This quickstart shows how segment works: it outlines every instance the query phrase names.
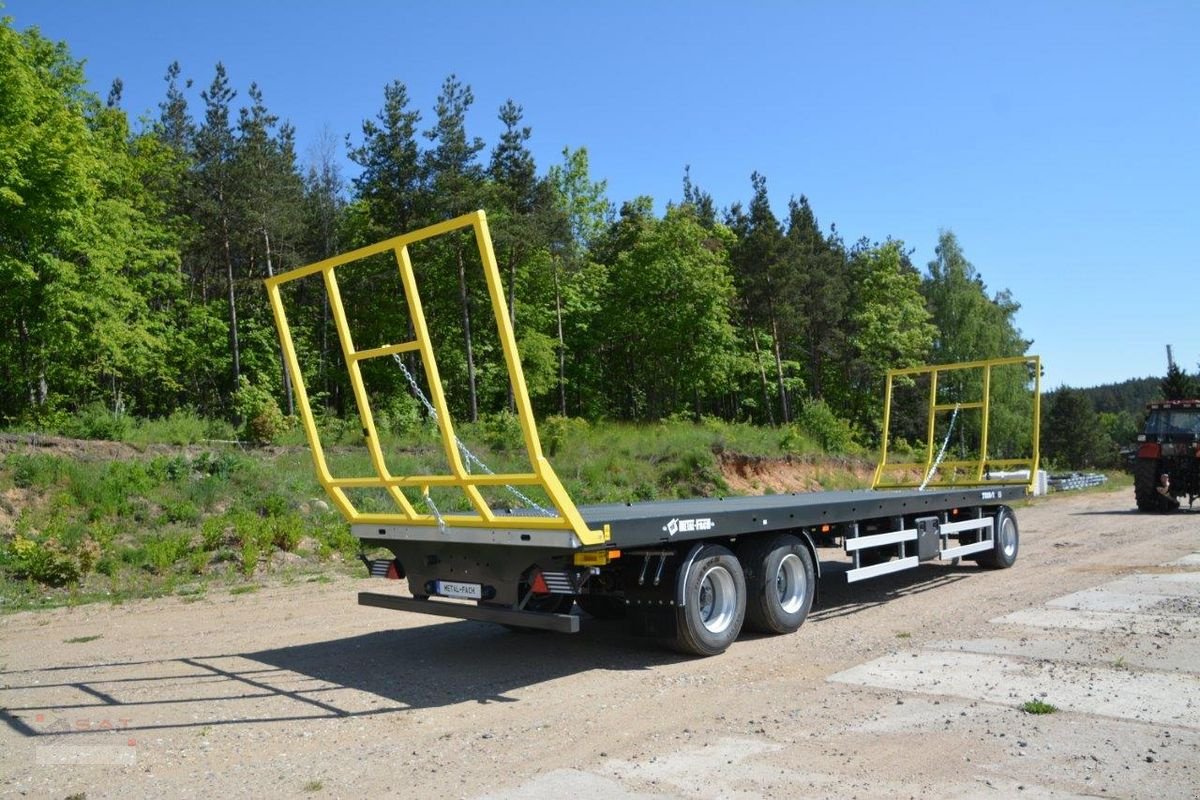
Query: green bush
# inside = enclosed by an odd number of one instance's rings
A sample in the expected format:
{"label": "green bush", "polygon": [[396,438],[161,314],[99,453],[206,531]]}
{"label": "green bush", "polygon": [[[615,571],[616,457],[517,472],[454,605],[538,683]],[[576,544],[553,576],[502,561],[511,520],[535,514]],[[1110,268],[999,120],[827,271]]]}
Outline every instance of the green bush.
{"label": "green bush", "polygon": [[419,402],[408,391],[397,391],[390,395],[385,403],[374,409],[376,426],[379,431],[386,431],[398,436],[410,434],[420,429],[425,423],[424,413]]}
{"label": "green bush", "polygon": [[[77,582],[85,572],[78,559],[70,553],[54,538],[39,540],[30,539],[18,534],[6,546],[4,556],[5,570],[15,578],[32,580],[50,586],[63,586]],[[86,558],[89,571],[95,563],[94,550],[90,549]]]}
{"label": "green bush", "polygon": [[138,518],[145,518],[145,498],[158,486],[156,481],[150,474],[144,461],[114,461],[103,465],[75,464],[70,466],[68,493],[76,505],[86,509],[90,520],[98,520],[110,516],[131,516]]}
{"label": "green bush", "polygon": [[257,540],[250,538],[243,541],[240,551],[240,569],[243,575],[250,578],[256,570],[261,550]]}
{"label": "green bush", "polygon": [[131,438],[141,443],[166,443],[182,446],[193,444],[209,438],[223,438],[210,435],[212,421],[203,418],[194,409],[177,409],[165,418],[141,420]]}
{"label": "green bush", "polygon": [[208,451],[200,454],[192,463],[192,469],[202,475],[224,480],[229,478],[236,472],[243,468],[248,462],[246,458],[238,455],[231,451],[214,452]]}
{"label": "green bush", "polygon": [[861,451],[850,423],[838,417],[823,400],[811,400],[803,404],[794,424],[818,443],[824,451],[831,453],[856,453]]}
{"label": "green bush", "polygon": [[146,541],[142,548],[143,564],[156,574],[163,575],[168,573],[176,562],[185,557],[190,549],[190,537],[185,534],[172,534],[158,536]]}
{"label": "green bush", "polygon": [[202,549],[206,551],[215,551],[225,544],[226,533],[229,526],[228,520],[224,515],[210,517],[204,520],[201,526]]}
{"label": "green bush", "polygon": [[191,524],[197,522],[201,517],[200,511],[191,501],[183,500],[181,501],[168,503],[163,506],[161,518],[168,523],[178,523]]}
{"label": "green bush", "polygon": [[6,458],[4,464],[11,472],[14,485],[21,488],[46,488],[58,482],[65,474],[65,463],[62,459],[46,454],[21,454],[13,453]]}
{"label": "green bush", "polygon": [[69,416],[59,429],[63,435],[82,439],[125,441],[133,428],[133,420],[126,413],[109,410],[103,403],[95,402]]}
{"label": "green bush", "polygon": [[236,413],[243,421],[241,436],[254,444],[266,444],[274,442],[287,428],[286,420],[273,395],[266,389],[256,386],[243,375],[239,389],[235,392],[233,402]]}
{"label": "green bush", "polygon": [[[662,471],[658,485],[680,497],[706,496],[712,494],[713,490],[728,491],[728,487],[717,466],[716,461],[711,452],[699,449],[686,451],[673,460],[673,465]],[[653,492],[646,493],[640,483],[635,490],[635,500],[653,500]]]}
{"label": "green bush", "polygon": [[494,414],[482,415],[483,429],[482,433],[485,444],[494,451],[521,450],[524,446],[524,440],[519,420],[517,416],[505,410]]}
{"label": "green bush", "polygon": [[570,439],[587,432],[589,426],[586,420],[556,415],[545,418],[539,427],[539,433],[544,450],[548,456],[556,456],[561,449],[565,447]]}
{"label": "green bush", "polygon": [[288,552],[294,552],[303,534],[303,521],[297,514],[288,514],[288,515],[272,517],[268,522],[267,529],[270,533],[270,542],[275,548]]}

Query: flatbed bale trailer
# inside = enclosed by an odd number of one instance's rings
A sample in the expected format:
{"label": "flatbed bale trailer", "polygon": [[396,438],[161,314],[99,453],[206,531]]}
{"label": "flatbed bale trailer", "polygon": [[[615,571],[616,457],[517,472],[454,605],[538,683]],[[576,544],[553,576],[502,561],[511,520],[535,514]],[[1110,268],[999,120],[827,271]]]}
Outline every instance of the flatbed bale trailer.
{"label": "flatbed bale trailer", "polygon": [[[1030,484],[988,481],[988,465],[1011,467],[1015,462],[986,458],[990,376],[993,366],[1028,365],[1036,386],[1038,360],[1022,358],[896,371],[897,377],[924,371],[930,375],[927,446],[920,484],[901,488],[576,506],[543,456],[484,213],[480,211],[267,279],[266,283],[300,416],[310,442],[317,477],[365,549],[387,549],[393,558],[367,561],[373,575],[407,579],[411,598],[384,592],[360,592],[360,605],[570,633],[580,630],[575,604],[595,618],[627,618],[634,633],[654,637],[685,653],[704,656],[723,653],[745,628],[771,634],[792,633],[803,624],[812,604],[820,571],[819,548],[840,547],[852,560],[846,579],[852,582],[909,569],[931,560],[968,559],[993,569],[1013,566],[1019,551],[1018,525],[1011,504],[1028,493]],[[423,240],[467,231],[474,235],[529,463],[528,471],[498,474],[481,464],[455,434],[409,251]],[[311,408],[287,310],[286,289],[308,280],[319,282],[326,294],[359,413],[371,474],[343,475],[331,467]],[[362,366],[375,359],[394,359],[437,427],[447,467],[438,474],[397,474],[380,442]],[[340,297],[338,274],[379,257],[394,258],[400,287],[394,300],[407,314],[406,342],[358,348]],[[943,461],[947,439],[936,456],[935,419],[952,409],[951,428],[961,409],[981,410],[983,443],[974,461]],[[938,404],[937,377],[958,369],[980,371],[983,398],[970,403]],[[914,464],[887,464],[886,447],[874,480],[880,486],[889,472],[912,475]],[[1035,388],[1032,458],[1024,460],[1037,475],[1037,393]],[[393,506],[383,511],[354,497],[370,490]],[[495,493],[505,490],[522,500],[522,507],[496,504]],[[453,510],[433,495],[449,491],[466,498]],[[420,370],[405,367],[404,356],[421,363]],[[890,405],[893,375],[889,374],[887,392]],[[885,442],[890,407],[885,407]]]}

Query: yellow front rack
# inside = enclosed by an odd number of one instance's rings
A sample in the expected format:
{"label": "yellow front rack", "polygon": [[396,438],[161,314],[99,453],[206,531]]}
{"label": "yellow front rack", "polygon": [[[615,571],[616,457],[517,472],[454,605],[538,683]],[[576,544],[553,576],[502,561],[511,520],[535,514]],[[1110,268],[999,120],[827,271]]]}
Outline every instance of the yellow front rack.
{"label": "yellow front rack", "polygon": [[[1028,482],[1031,492],[1036,483],[1039,459],[1040,399],[1040,359],[1036,356],[1020,356],[941,365],[888,370],[886,381],[881,452],[871,488],[907,488],[979,486],[1000,482],[988,475],[996,470],[1029,472]],[[1033,383],[1030,458],[989,458],[989,425],[992,414],[992,372],[999,367],[1025,367],[1030,371]],[[929,376],[925,453],[924,460],[888,463],[894,380],[913,377]],[[976,451],[979,457],[971,459],[942,460],[935,433],[939,416],[964,411],[979,410],[981,420]],[[979,398],[955,403],[938,403],[939,377],[954,372],[978,373],[982,389]]]}
{"label": "yellow front rack", "polygon": [[[572,533],[580,545],[600,545],[608,538],[605,530],[590,530],[554,472],[543,456],[484,211],[478,211],[275,276],[265,280],[289,376],[293,384],[300,417],[310,445],[318,480],[336,506],[350,523],[409,526],[437,530],[456,528],[504,530],[559,531]],[[471,229],[477,245],[531,471],[501,474],[472,474],[463,463],[440,377],[409,253],[411,244],[464,229]],[[285,283],[320,274],[348,373],[373,471],[373,475],[334,476],[329,468],[292,337],[280,289]],[[388,470],[359,364],[370,359],[388,358],[405,353],[419,353],[449,471],[445,474],[393,475]],[[355,349],[335,270],[352,262],[391,252],[395,257],[413,333],[412,340],[361,350]],[[490,508],[479,487],[539,487],[554,507],[542,516],[498,512]],[[442,514],[419,512],[401,488],[416,487],[427,497],[430,487],[457,487],[464,492],[473,511]],[[394,503],[395,511],[384,513],[359,511],[347,495],[346,489],[383,489]]]}

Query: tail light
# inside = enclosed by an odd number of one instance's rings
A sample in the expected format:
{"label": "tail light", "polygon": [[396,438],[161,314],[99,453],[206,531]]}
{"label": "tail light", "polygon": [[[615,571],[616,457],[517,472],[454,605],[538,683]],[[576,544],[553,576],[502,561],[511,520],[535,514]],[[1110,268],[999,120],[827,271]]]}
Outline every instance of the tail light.
{"label": "tail light", "polygon": [[1155,459],[1161,456],[1161,446],[1157,443],[1148,442],[1144,444],[1137,450],[1137,458]]}

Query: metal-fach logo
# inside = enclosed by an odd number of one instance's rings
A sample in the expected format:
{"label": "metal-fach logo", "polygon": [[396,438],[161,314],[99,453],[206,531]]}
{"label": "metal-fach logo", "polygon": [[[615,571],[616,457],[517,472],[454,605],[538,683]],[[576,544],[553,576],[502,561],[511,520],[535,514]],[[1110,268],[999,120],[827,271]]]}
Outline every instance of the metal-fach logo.
{"label": "metal-fach logo", "polygon": [[669,537],[673,537],[678,533],[684,533],[708,531],[715,527],[714,521],[710,518],[700,518],[686,519],[672,518],[662,529]]}

